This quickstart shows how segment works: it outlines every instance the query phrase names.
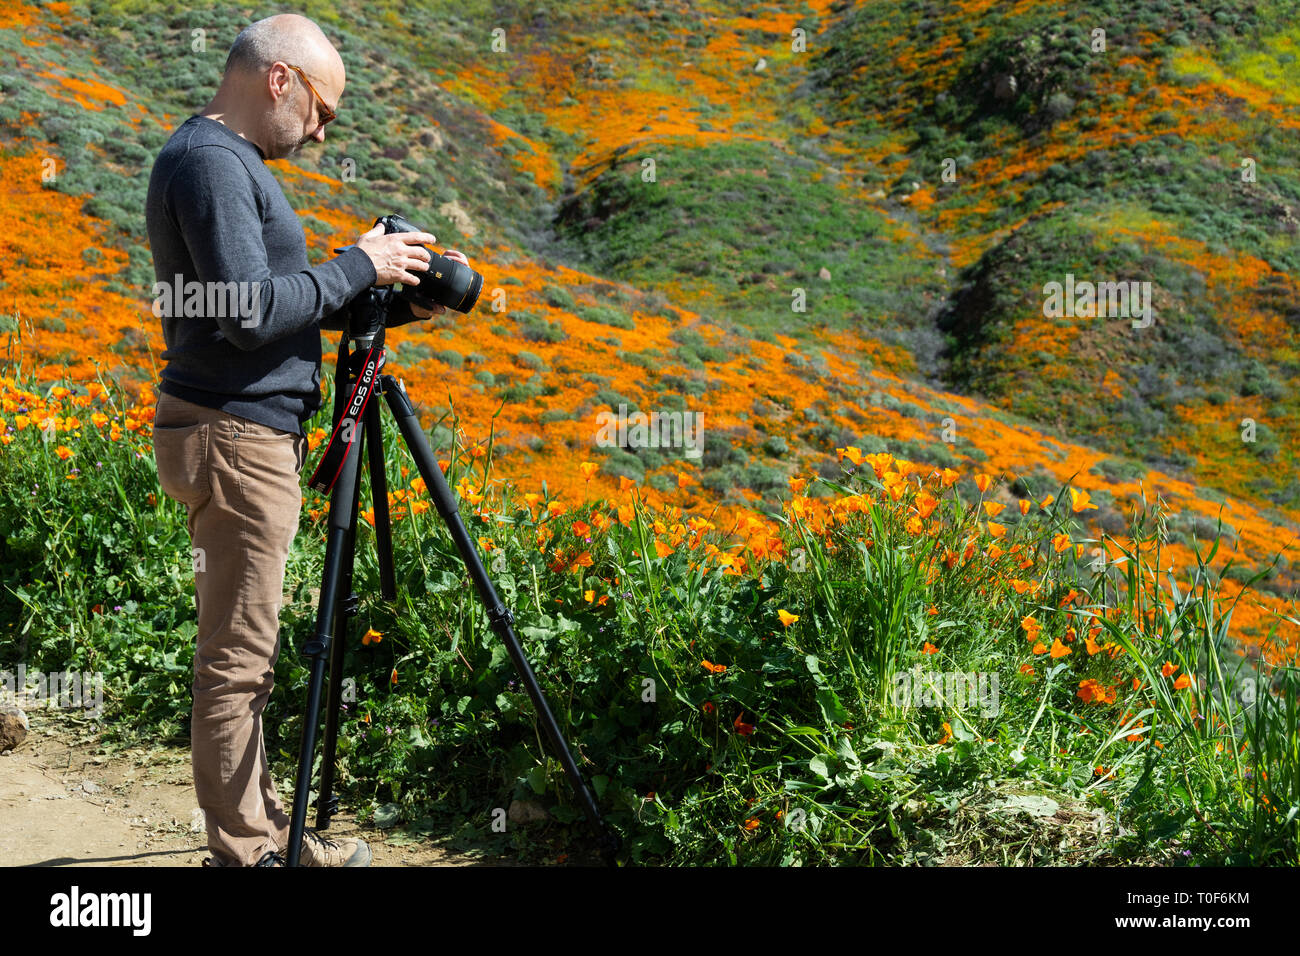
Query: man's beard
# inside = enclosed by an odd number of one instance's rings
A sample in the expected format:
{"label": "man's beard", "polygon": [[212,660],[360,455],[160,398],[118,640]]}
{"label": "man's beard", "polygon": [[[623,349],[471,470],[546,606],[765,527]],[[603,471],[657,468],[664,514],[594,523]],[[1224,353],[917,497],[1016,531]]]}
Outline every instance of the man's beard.
{"label": "man's beard", "polygon": [[311,136],[303,136],[301,122],[296,116],[294,110],[288,108],[284,108],[273,115],[272,130],[274,146],[274,158],[286,158],[294,155],[310,140]]}

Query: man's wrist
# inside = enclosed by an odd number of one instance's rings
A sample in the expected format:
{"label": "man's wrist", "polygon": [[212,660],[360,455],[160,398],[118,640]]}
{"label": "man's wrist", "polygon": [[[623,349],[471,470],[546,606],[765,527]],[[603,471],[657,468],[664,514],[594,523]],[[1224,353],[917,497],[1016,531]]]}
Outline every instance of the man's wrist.
{"label": "man's wrist", "polygon": [[378,277],[377,272],[368,254],[358,246],[352,246],[332,260],[337,263],[344,273],[355,296],[374,284]]}

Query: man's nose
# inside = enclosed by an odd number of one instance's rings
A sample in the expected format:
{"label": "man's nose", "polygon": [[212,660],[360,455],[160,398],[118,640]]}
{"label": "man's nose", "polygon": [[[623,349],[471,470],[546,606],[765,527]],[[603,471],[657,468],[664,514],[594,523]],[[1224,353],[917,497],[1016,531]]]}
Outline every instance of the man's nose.
{"label": "man's nose", "polygon": [[323,124],[318,127],[312,135],[311,138],[318,142],[323,143],[325,136],[325,127]]}

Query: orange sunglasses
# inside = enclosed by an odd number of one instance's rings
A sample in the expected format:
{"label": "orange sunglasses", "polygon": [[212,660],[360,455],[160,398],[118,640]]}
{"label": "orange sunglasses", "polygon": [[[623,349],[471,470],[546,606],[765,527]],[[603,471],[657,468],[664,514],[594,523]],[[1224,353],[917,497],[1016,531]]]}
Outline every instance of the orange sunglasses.
{"label": "orange sunglasses", "polygon": [[319,125],[323,126],[336,119],[337,115],[335,111],[331,110],[316,90],[302,68],[291,64],[285,64],[291,69],[297,72],[319,104],[320,111],[318,115]]}

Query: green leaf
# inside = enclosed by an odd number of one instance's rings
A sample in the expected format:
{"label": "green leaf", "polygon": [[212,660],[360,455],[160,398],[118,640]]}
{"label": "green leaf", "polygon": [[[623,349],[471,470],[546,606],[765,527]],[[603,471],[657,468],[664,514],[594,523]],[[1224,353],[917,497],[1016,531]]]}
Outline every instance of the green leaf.
{"label": "green leaf", "polygon": [[810,654],[805,656],[805,661],[809,674],[813,676],[818,684],[822,683],[822,676],[819,665],[819,660],[816,655]]}
{"label": "green leaf", "polygon": [[809,769],[827,781],[830,779],[830,772],[825,757],[821,755],[816,755],[809,760]]}
{"label": "green leaf", "polygon": [[543,643],[549,640],[555,635],[556,631],[549,627],[525,626],[519,629],[522,636]]}
{"label": "green leaf", "polygon": [[964,721],[957,720],[951,724],[953,737],[960,741],[973,741],[977,739],[967,726]]}
{"label": "green leaf", "polygon": [[853,769],[858,769],[861,765],[860,759],[851,744],[847,736],[841,736],[838,741],[837,746],[837,752],[846,765]]}
{"label": "green leaf", "polygon": [[828,687],[821,687],[817,692],[816,697],[824,719],[829,724],[841,724],[847,721],[848,714],[834,690]]}
{"label": "green leaf", "polygon": [[540,795],[545,793],[547,780],[546,767],[539,765],[529,770],[526,776],[527,781],[534,792]]}
{"label": "green leaf", "polygon": [[1003,802],[990,809],[997,811],[1014,813],[1022,811],[1032,816],[1042,818],[1054,816],[1060,808],[1059,804],[1054,800],[1046,796],[1033,794],[1020,794],[1008,796]]}
{"label": "green leaf", "polygon": [[564,805],[560,805],[554,807],[549,810],[550,815],[556,820],[562,823],[572,823],[576,822],[583,817],[582,812],[576,807]]}
{"label": "green leaf", "polygon": [[392,846],[406,846],[416,844],[423,842],[423,837],[406,829],[400,829],[388,836],[384,841],[385,845]]}

